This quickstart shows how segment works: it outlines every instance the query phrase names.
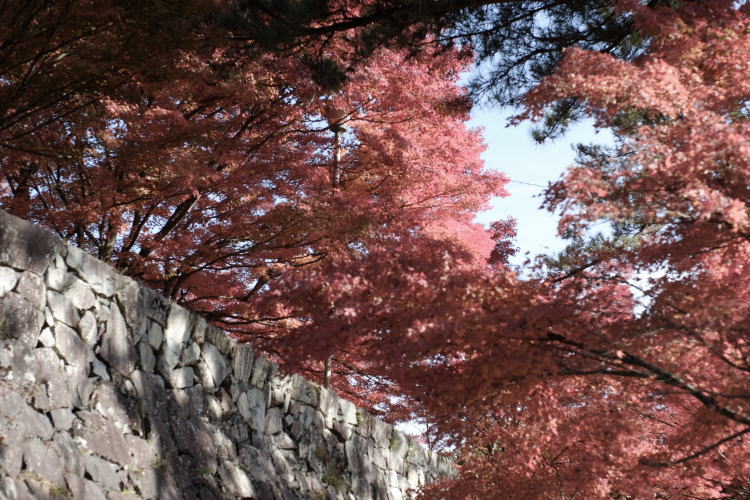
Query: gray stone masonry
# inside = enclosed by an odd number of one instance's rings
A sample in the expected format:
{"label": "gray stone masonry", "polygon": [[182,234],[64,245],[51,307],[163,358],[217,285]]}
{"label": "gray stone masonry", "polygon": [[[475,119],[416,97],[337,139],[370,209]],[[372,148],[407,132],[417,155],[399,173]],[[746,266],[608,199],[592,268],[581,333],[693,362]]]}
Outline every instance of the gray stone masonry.
{"label": "gray stone masonry", "polygon": [[408,437],[333,393],[297,375],[287,375],[248,346],[237,344],[201,319],[34,225],[0,212],[0,499],[84,499],[88,500],[175,499],[359,499],[398,500],[410,497],[411,491],[439,477],[452,474],[453,468],[447,459],[422,448]]}

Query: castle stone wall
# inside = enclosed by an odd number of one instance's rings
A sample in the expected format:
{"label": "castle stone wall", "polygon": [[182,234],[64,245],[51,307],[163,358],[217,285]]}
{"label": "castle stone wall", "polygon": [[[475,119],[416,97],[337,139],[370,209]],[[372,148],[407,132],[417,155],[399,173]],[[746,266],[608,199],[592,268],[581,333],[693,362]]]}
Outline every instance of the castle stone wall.
{"label": "castle stone wall", "polygon": [[138,499],[404,499],[409,491],[452,471],[451,463],[439,455],[426,450],[402,433],[331,392],[297,375],[285,375],[250,347],[232,342],[225,334],[198,317],[34,225],[0,211],[0,499]]}

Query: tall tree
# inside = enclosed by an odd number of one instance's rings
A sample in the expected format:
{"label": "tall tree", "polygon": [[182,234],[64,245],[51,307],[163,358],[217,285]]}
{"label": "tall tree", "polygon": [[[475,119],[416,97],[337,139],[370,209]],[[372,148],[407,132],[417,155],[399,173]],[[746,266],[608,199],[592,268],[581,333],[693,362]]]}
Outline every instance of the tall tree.
{"label": "tall tree", "polygon": [[649,54],[628,62],[580,48],[567,51],[560,69],[527,96],[528,114],[540,118],[559,99],[574,98],[585,104],[586,113],[618,133],[622,141],[615,151],[587,150],[578,165],[548,191],[547,206],[563,211],[561,226],[574,235],[604,222],[614,224],[614,229],[586,243],[581,240],[536,279],[508,282],[489,280],[470,308],[471,323],[454,333],[465,344],[432,351],[425,359],[450,359],[439,368],[425,361],[418,389],[438,396],[432,411],[445,415],[445,427],[464,446],[462,478],[456,483],[435,486],[430,493],[440,498],[502,498],[520,490],[529,498],[746,498],[749,488],[750,396],[748,392],[748,184],[748,123],[750,28],[749,5],[720,0],[651,10],[633,1],[621,6],[632,10],[637,27],[650,38]]}
{"label": "tall tree", "polygon": [[[404,50],[381,48],[337,89],[316,82],[303,56],[252,53],[234,38],[232,3],[190,2],[178,10],[169,2],[154,9],[136,2],[129,9],[105,2],[95,10],[89,2],[35,2],[30,7],[3,10],[6,29],[0,51],[2,117],[0,171],[0,207],[37,222],[238,335],[297,361],[298,369],[319,370],[318,361],[335,353],[337,370],[352,376],[333,377],[341,389],[368,373],[358,362],[368,357],[363,347],[346,352],[345,332],[326,328],[294,353],[278,343],[312,318],[331,323],[349,314],[334,301],[315,305],[326,312],[321,316],[298,297],[317,294],[323,288],[346,294],[346,282],[358,280],[359,270],[392,255],[423,259],[439,249],[464,262],[478,265],[493,251],[492,235],[471,221],[492,196],[503,195],[504,176],[483,171],[481,133],[467,129],[468,98],[456,82],[470,61],[467,52],[447,51],[409,58]],[[332,41],[325,50],[331,60],[344,60],[346,44]]]}
{"label": "tall tree", "polygon": [[[518,106],[526,92],[555,70],[562,57],[563,50],[573,46],[610,54],[627,61],[646,50],[649,41],[634,25],[631,11],[618,8],[615,0],[537,1],[497,0],[373,0],[351,2],[337,0],[245,0],[238,4],[238,39],[247,39],[255,46],[295,53],[304,52],[308,63],[331,84],[345,80],[347,73],[380,46],[403,47],[416,54],[426,47],[469,47],[475,52],[477,67],[470,84],[472,100],[512,106]],[[570,122],[582,117],[582,108],[575,99],[557,101],[554,113],[549,113],[539,131],[539,140],[560,134]],[[351,53],[342,64],[326,57],[325,46],[335,39],[346,41]],[[650,0],[643,6],[651,9],[674,3],[670,0]]]}

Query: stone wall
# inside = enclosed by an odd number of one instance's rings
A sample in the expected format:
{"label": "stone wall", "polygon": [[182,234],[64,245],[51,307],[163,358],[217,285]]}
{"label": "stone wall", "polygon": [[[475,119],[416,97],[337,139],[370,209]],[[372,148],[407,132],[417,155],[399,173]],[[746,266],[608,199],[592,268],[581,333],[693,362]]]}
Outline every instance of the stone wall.
{"label": "stone wall", "polygon": [[408,491],[451,471],[451,465],[442,457],[422,448],[403,434],[331,392],[295,375],[285,375],[246,345],[233,344],[224,333],[194,315],[39,228],[0,211],[0,499],[80,498],[85,500],[150,498],[367,499],[402,499]]}

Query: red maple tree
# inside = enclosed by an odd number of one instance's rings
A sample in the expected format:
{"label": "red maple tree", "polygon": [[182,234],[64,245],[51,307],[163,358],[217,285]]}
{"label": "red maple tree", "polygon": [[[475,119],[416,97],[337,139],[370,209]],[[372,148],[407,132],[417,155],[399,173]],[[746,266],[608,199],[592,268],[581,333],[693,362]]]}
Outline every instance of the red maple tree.
{"label": "red maple tree", "polygon": [[[96,9],[84,1],[57,6],[44,1],[4,11],[2,58],[2,177],[0,207],[44,226],[235,334],[296,362],[296,368],[320,377],[319,360],[335,354],[338,371],[352,375],[336,379],[341,389],[367,371],[356,363],[368,357],[362,342],[355,350],[337,324],[352,312],[338,303],[336,295],[354,295],[348,283],[359,280],[363,268],[385,269],[391,259],[427,259],[443,251],[466,265],[483,263],[493,250],[492,234],[471,221],[492,196],[503,195],[504,176],[483,171],[481,134],[466,127],[469,104],[457,81],[470,62],[470,54],[455,50],[409,56],[405,50],[380,49],[364,65],[352,70],[345,82],[326,82],[308,63],[304,50],[288,54],[256,53],[233,36],[232,23],[216,21],[231,12],[213,11],[213,2],[191,1],[187,9],[121,9],[115,4]],[[294,351],[280,341],[311,322],[328,324]],[[348,45],[332,39],[322,47],[328,60],[344,60]],[[384,307],[396,309],[402,296],[383,291]],[[314,304],[306,298],[322,294],[330,296]],[[374,393],[369,404],[383,399]]]}
{"label": "red maple tree", "polygon": [[467,325],[454,335],[471,348],[439,351],[455,361],[445,364],[440,382],[428,386],[431,367],[425,362],[424,383],[440,401],[432,406],[463,447],[461,480],[432,487],[429,494],[441,498],[745,498],[750,490],[750,410],[748,348],[748,227],[750,57],[750,7],[719,0],[652,9],[635,2],[621,2],[620,9],[632,11],[639,31],[648,39],[648,53],[630,62],[576,48],[568,50],[558,71],[528,95],[526,116],[539,117],[558,99],[576,98],[601,127],[611,127],[621,140],[614,150],[587,148],[580,162],[547,191],[547,207],[562,211],[561,227],[569,234],[583,234],[605,221],[614,229],[585,243],[581,242],[535,279],[487,281]]}
{"label": "red maple tree", "polygon": [[[93,8],[86,2],[30,2],[30,9],[3,11],[0,86],[1,203],[4,208],[38,222],[226,328],[321,378],[323,360],[335,356],[338,388],[388,406],[390,419],[421,417],[443,438],[460,447],[461,479],[436,485],[426,493],[446,498],[526,496],[532,498],[740,497],[748,492],[750,412],[748,393],[748,194],[749,6],[725,0],[708,0],[667,8],[622,1],[618,5],[646,40],[644,55],[629,62],[575,48],[567,51],[558,72],[529,93],[527,115],[539,118],[561,100],[574,99],[603,127],[612,127],[621,139],[615,150],[584,148],[581,162],[547,192],[547,206],[562,211],[562,230],[581,235],[602,220],[614,229],[598,238],[577,241],[564,256],[519,276],[506,264],[513,224],[501,222],[488,232],[470,221],[492,196],[502,194],[503,176],[482,172],[480,136],[465,127],[468,105],[456,79],[469,61],[460,50],[428,51],[409,57],[405,50],[381,48],[343,80],[330,81],[307,61],[304,47],[287,54],[256,54],[235,39],[232,22],[220,22],[213,2],[191,2],[189,10]],[[348,60],[346,40],[332,35],[311,48],[336,64]]]}

